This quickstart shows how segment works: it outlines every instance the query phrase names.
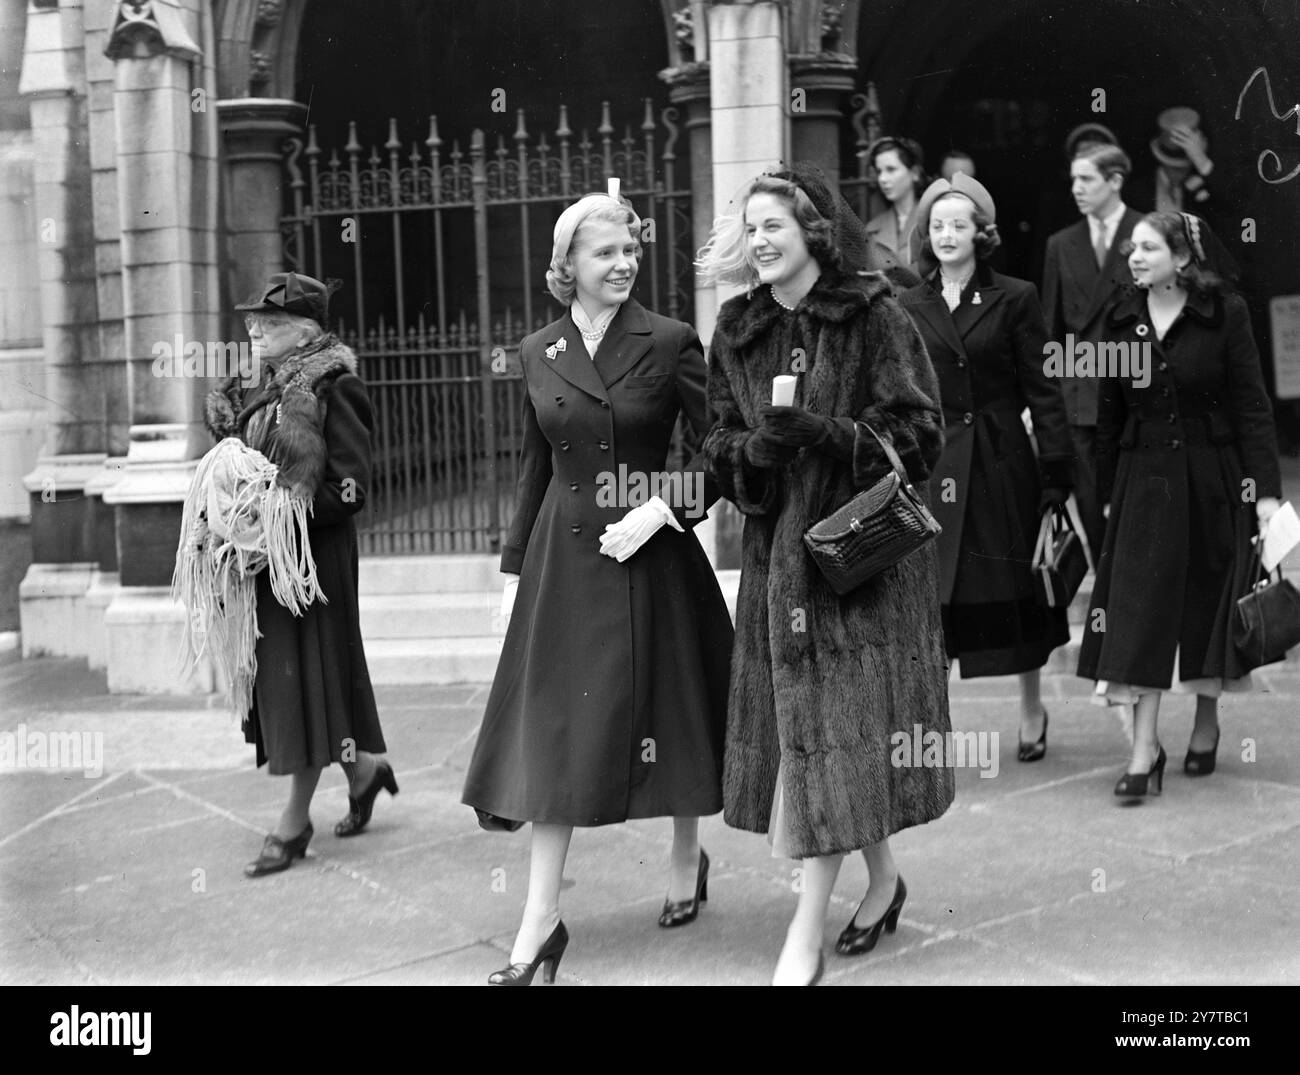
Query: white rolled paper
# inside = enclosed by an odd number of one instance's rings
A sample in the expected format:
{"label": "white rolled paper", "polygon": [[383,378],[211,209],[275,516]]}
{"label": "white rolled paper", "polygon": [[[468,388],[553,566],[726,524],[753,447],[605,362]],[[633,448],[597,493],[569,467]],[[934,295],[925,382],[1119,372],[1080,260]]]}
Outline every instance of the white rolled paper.
{"label": "white rolled paper", "polygon": [[794,402],[797,377],[789,375],[780,375],[773,378],[772,397],[772,406],[792,406]]}

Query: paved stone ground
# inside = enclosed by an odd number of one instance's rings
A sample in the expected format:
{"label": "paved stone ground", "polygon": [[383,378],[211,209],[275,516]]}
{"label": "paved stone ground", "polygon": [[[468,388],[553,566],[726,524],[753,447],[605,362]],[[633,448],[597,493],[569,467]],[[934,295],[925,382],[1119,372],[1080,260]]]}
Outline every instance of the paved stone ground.
{"label": "paved stone ground", "polygon": [[[104,679],[78,661],[0,657],[1,730],[9,733],[102,732],[102,774],[14,769],[0,777],[0,983],[478,983],[506,962],[527,882],[527,835],[482,833],[458,795],[487,691],[482,685],[381,689],[381,713],[402,793],[380,799],[367,835],[339,841],[331,827],[346,811],[346,785],[337,767],[325,776],[312,811],[317,833],[307,858],[283,874],[250,882],[241,875],[281,808],[284,782],[258,772],[231,718],[214,701],[106,695]],[[1205,780],[1180,773],[1193,702],[1166,695],[1162,725],[1171,760],[1164,796],[1127,809],[1110,794],[1127,754],[1119,722],[1086,700],[1087,683],[1064,675],[1044,680],[1051,720],[1048,756],[1033,766],[1016,763],[1015,681],[953,682],[954,727],[1000,733],[998,775],[959,770],[957,802],[942,820],[895,837],[895,852],[911,893],[896,934],[862,959],[828,956],[827,984],[997,983],[1300,983],[1295,894],[1300,881],[1300,671],[1294,663],[1262,672],[1266,693],[1225,699],[1219,772]],[[572,846],[562,913],[573,937],[559,974],[562,984],[766,983],[793,909],[793,863],[772,858],[762,837],[729,829],[716,817],[702,827],[713,865],[709,902],[693,926],[665,933],[654,924],[664,893],[671,824],[657,820],[577,832]],[[827,931],[827,950],[861,898],[866,869],[856,856],[842,870]],[[1242,739],[1255,742],[1256,760],[1243,760]]]}

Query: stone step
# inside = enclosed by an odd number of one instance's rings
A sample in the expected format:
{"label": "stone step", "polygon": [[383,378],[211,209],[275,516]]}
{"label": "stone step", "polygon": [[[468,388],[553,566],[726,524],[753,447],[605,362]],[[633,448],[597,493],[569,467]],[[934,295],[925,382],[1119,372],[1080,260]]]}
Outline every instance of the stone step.
{"label": "stone step", "polygon": [[504,626],[499,617],[501,592],[497,590],[456,593],[370,593],[360,595],[359,602],[362,637],[367,639],[414,638],[428,639],[498,637],[504,636]]}
{"label": "stone step", "polygon": [[491,683],[502,649],[502,638],[484,638],[427,639],[411,638],[366,640],[365,650],[372,683],[378,686],[423,684],[442,685],[461,683]]}
{"label": "stone step", "polygon": [[499,571],[500,557],[494,554],[446,554],[448,555],[363,557],[359,566],[359,590],[361,595],[387,594],[500,592],[504,577]]}

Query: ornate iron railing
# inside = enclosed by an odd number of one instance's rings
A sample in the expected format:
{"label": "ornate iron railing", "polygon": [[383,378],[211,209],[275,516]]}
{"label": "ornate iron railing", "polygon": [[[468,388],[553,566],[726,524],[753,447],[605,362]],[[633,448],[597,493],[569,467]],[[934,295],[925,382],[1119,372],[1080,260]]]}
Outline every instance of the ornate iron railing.
{"label": "ornate iron railing", "polygon": [[637,289],[642,302],[663,313],[690,321],[693,315],[690,189],[677,166],[677,111],[666,107],[657,118],[647,98],[637,137],[629,123],[616,141],[608,102],[603,103],[595,143],[584,129],[576,140],[563,106],[551,145],[544,134],[531,145],[524,110],[517,111],[512,150],[501,133],[491,151],[484,131],[473,130],[467,154],[455,139],[447,152],[434,115],[424,138],[406,144],[390,119],[385,143],[365,151],[353,121],[342,149],[323,150],[316,127],[287,145],[289,211],[281,222],[287,265],[322,279],[336,275],[352,285],[339,295],[338,331],[358,352],[376,412],[372,490],[362,535],[362,550],[371,553],[495,551],[512,512],[523,394],[516,349],[522,336],[559,316],[560,309],[542,286],[553,221],[566,204],[617,176],[647,226]]}

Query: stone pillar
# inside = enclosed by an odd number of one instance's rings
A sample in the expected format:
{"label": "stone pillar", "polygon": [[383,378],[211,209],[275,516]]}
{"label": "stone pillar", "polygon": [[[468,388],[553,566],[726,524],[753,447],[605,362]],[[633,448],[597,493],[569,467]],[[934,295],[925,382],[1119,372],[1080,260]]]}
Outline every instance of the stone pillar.
{"label": "stone pillar", "polygon": [[[27,15],[25,0],[0,0],[0,387],[0,526],[0,551],[30,541],[28,528],[22,524],[30,518],[30,502],[22,477],[35,467],[45,436],[46,404],[39,277],[31,270],[39,258],[39,235],[34,204],[35,151],[31,132],[29,103],[19,92]],[[0,623],[0,635],[17,624]]]}
{"label": "stone pillar", "polygon": [[85,88],[83,8],[79,0],[66,0],[57,6],[31,4],[28,13],[20,92],[29,101],[34,155],[33,192],[45,381],[35,390],[49,401],[45,443],[35,467],[22,479],[30,502],[33,561],[20,588],[23,653],[81,654],[85,630],[84,593],[94,567],[92,503],[84,496],[85,483],[100,469],[104,456],[104,395],[94,376],[98,321]]}
{"label": "stone pillar", "polygon": [[176,642],[184,612],[169,596],[182,504],[194,470],[193,460],[209,446],[198,420],[202,396],[213,380],[154,373],[155,358],[178,338],[218,354],[220,297],[216,266],[216,131],[214,70],[197,42],[212,40],[211,10],[200,0],[126,0],[116,6],[106,53],[115,63],[114,106],[121,249],[124,357],[129,395],[130,425],[123,476],[102,494],[115,511],[119,587],[105,610],[106,661],[110,691],[178,691],[210,689],[203,677],[179,677]]}
{"label": "stone pillar", "polygon": [[[708,10],[708,50],[712,112],[713,216],[720,215],[732,208],[731,201],[746,182],[765,169],[789,158],[789,126],[787,120],[787,69],[781,6],[771,0],[753,0],[729,4],[713,4]],[[730,506],[716,517],[715,562],[720,569],[739,566],[739,518]],[[697,326],[703,340],[710,341],[719,305],[739,289],[721,286],[707,289],[697,296]]]}
{"label": "stone pillar", "polygon": [[[711,6],[708,10],[708,30],[712,119],[712,141],[714,216],[722,214],[745,182],[767,168],[789,160],[789,127],[786,114],[787,76],[781,7],[773,0],[754,0]],[[696,311],[700,336],[710,340],[718,305],[738,289],[716,288],[713,298]]]}
{"label": "stone pillar", "polygon": [[[698,250],[707,240],[712,227],[714,198],[712,159],[712,115],[710,97],[708,64],[698,62],[661,74],[670,86],[670,100],[683,116],[687,133],[692,191],[692,250]],[[694,296],[697,326],[699,322],[699,311],[706,307],[713,311],[712,289],[701,285],[697,277]]]}
{"label": "stone pillar", "polygon": [[846,95],[854,89],[857,63],[850,59],[831,56],[802,57],[793,55],[790,59],[791,101],[791,161],[816,164],[837,187],[841,172],[840,136],[844,121],[842,106]]}
{"label": "stone pillar", "polygon": [[302,134],[307,108],[293,100],[265,98],[244,98],[218,101],[217,106],[224,146],[223,199],[226,241],[227,295],[238,302],[260,290],[269,275],[283,270],[283,247],[280,229],[285,140]]}

